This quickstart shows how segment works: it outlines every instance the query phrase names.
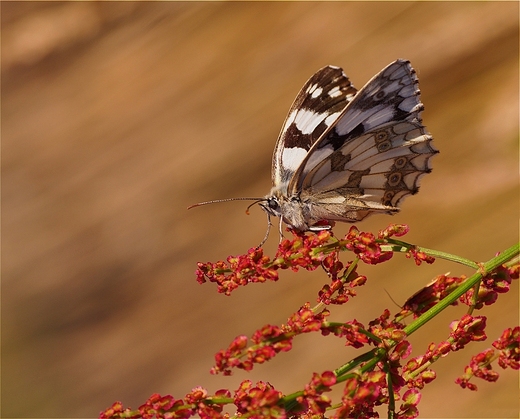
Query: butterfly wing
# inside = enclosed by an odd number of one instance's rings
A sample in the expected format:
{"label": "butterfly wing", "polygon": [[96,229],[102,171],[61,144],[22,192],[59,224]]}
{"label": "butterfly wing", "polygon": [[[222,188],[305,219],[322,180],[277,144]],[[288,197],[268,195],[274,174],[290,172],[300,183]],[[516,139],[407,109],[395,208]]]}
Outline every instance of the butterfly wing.
{"label": "butterfly wing", "polygon": [[298,94],[290,109],[275,146],[272,167],[272,182],[274,187],[279,187],[289,182],[312,146],[335,121],[356,93],[356,89],[352,85],[340,67],[327,66],[315,73],[305,84]]}
{"label": "butterfly wing", "polygon": [[396,212],[398,203],[406,196],[418,192],[419,177],[431,171],[430,158],[438,152],[432,144],[432,138],[422,124],[420,112],[424,109],[419,97],[418,80],[409,62],[405,60],[397,60],[389,65],[367,83],[347,105],[343,111],[325,131],[309,150],[291,179],[288,188],[288,196],[300,196],[301,200],[310,203],[310,222],[319,219],[347,221],[359,221],[373,212]]}

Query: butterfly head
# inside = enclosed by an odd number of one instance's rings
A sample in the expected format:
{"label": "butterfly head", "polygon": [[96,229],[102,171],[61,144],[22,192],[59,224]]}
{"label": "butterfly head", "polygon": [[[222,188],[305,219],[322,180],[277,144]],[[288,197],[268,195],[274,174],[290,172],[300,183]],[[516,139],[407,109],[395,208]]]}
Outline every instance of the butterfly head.
{"label": "butterfly head", "polygon": [[257,203],[258,203],[261,208],[270,215],[272,215],[278,217],[282,217],[282,208],[279,200],[278,197],[274,196],[267,196],[264,200],[260,201],[258,201],[250,205],[251,206]]}
{"label": "butterfly head", "polygon": [[288,196],[286,186],[278,187],[274,186],[272,189],[270,194],[265,197],[265,201],[259,203],[263,210],[270,216],[270,215],[278,217],[286,224],[296,230],[301,231],[309,231],[313,220],[309,217],[310,211],[310,203],[302,200],[299,195]]}

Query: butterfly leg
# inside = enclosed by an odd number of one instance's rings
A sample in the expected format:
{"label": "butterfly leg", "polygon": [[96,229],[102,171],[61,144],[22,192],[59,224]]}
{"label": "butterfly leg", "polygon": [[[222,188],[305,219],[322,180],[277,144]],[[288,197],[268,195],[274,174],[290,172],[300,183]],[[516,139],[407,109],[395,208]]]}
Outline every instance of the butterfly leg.
{"label": "butterfly leg", "polygon": [[282,218],[280,218],[279,223],[279,237],[280,235],[279,243],[281,243],[284,238],[283,233],[283,222]]}
{"label": "butterfly leg", "polygon": [[267,230],[263,239],[259,245],[258,244],[257,249],[262,247],[265,242],[267,241],[270,231],[271,227],[272,227],[272,223],[270,218],[270,214],[267,212],[266,211],[267,217]]}

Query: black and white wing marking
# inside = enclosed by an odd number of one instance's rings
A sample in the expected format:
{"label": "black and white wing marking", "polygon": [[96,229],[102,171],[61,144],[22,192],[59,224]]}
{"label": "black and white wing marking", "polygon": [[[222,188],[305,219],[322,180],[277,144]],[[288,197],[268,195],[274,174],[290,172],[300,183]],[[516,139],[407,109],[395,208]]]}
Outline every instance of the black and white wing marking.
{"label": "black and white wing marking", "polygon": [[298,94],[290,109],[275,146],[272,167],[272,180],[273,186],[278,187],[288,183],[304,159],[309,149],[336,120],[349,102],[357,92],[341,68],[331,66],[327,66],[315,73],[305,84]]}
{"label": "black and white wing marking", "polygon": [[311,222],[320,219],[347,221],[359,221],[373,212],[396,212],[398,203],[407,195],[417,193],[419,177],[431,171],[430,158],[438,152],[432,144],[432,138],[423,125],[420,114],[423,109],[419,96],[418,82],[415,72],[407,60],[397,60],[389,65],[367,83],[348,104],[341,114],[329,126],[306,154],[288,186],[287,195],[300,197],[311,204]]}

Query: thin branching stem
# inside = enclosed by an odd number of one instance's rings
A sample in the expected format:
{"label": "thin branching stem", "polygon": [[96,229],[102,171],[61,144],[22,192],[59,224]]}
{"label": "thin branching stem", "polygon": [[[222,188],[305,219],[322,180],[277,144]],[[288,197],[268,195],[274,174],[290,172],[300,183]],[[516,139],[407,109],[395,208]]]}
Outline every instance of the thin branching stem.
{"label": "thin branching stem", "polygon": [[520,253],[520,248],[519,244],[515,244],[499,255],[493,258],[487,262],[479,266],[479,271],[471,276],[463,283],[437,304],[424,313],[408,326],[403,329],[408,336],[413,333],[453,303],[465,293],[478,283],[485,275],[502,265],[513,258]]}

